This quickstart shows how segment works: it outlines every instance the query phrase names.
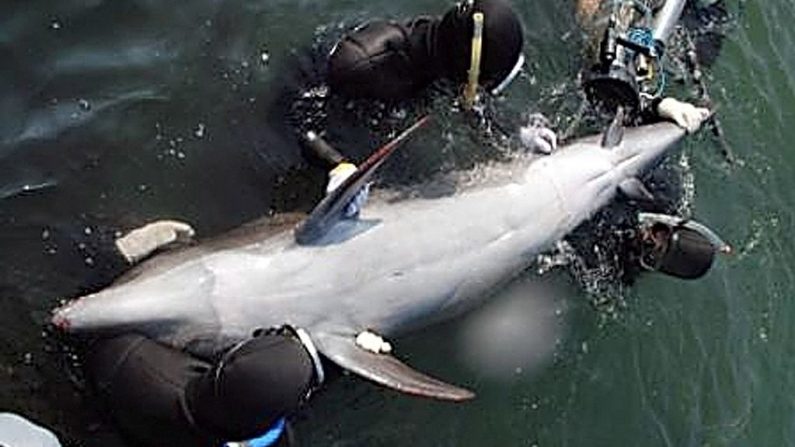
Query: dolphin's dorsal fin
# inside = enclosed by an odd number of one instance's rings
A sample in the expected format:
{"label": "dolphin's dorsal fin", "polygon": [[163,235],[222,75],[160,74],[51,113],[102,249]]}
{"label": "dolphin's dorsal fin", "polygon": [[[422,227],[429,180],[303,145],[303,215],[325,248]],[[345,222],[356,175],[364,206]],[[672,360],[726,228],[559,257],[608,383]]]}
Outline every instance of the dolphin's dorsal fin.
{"label": "dolphin's dorsal fin", "polygon": [[389,354],[379,354],[365,350],[356,344],[354,335],[322,334],[311,334],[321,353],[336,364],[341,367],[379,384],[407,394],[449,401],[461,401],[470,399],[474,397],[474,393],[466,389],[451,385],[416,371]]}
{"label": "dolphin's dorsal fin", "polygon": [[627,197],[632,200],[653,202],[655,200],[654,196],[639,179],[635,177],[631,177],[622,181],[619,185],[619,191]]}
{"label": "dolphin's dorsal fin", "polygon": [[601,146],[605,148],[611,148],[619,145],[623,139],[624,135],[624,125],[625,113],[623,107],[619,106],[613,119],[603,135]]}
{"label": "dolphin's dorsal fin", "polygon": [[326,196],[312,211],[309,215],[295,230],[295,239],[300,244],[310,244],[316,241],[326,234],[331,227],[342,218],[345,209],[348,204],[370,180],[377,169],[395,150],[405,140],[417,129],[426,123],[430,119],[428,115],[419,120],[395,138],[376,151],[361,164],[356,171],[337,188]]}

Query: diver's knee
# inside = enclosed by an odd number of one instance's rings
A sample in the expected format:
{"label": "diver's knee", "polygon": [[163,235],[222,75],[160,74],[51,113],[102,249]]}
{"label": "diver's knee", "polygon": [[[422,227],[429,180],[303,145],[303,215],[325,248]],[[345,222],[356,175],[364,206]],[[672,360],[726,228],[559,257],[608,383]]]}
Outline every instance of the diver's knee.
{"label": "diver's knee", "polygon": [[286,333],[261,335],[238,345],[230,350],[213,369],[191,381],[186,392],[186,404],[198,425],[228,440],[245,440],[260,434],[288,415],[294,414],[309,396],[317,384],[316,371],[313,360],[299,339]]}

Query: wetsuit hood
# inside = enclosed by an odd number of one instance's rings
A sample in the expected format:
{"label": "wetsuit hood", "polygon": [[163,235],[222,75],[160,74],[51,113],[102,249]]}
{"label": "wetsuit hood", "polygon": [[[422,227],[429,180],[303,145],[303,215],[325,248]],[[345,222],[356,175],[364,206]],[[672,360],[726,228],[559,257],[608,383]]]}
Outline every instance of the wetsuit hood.
{"label": "wetsuit hood", "polygon": [[705,275],[713,264],[716,248],[707,237],[692,229],[681,227],[670,227],[661,223],[656,223],[650,230],[651,234],[644,245],[641,263],[646,269],[659,272],[682,279],[696,279]]}
{"label": "wetsuit hood", "polygon": [[480,67],[480,84],[488,89],[493,89],[509,77],[520,59],[523,45],[523,30],[520,20],[508,2],[504,0],[476,0],[472,2],[466,1],[444,15],[436,31],[434,51],[435,58],[442,62],[447,77],[458,83],[466,82],[471,63],[472,41],[474,29],[472,15],[477,12],[484,13],[482,59]]}

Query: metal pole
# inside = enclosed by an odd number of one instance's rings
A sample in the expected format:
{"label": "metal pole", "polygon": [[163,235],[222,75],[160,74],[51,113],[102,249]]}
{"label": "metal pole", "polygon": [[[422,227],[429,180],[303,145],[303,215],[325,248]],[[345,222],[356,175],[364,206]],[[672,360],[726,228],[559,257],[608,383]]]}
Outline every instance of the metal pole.
{"label": "metal pole", "polygon": [[657,41],[664,43],[666,43],[668,39],[675,29],[685,6],[686,0],[667,0],[661,10],[656,14],[654,22],[653,38]]}

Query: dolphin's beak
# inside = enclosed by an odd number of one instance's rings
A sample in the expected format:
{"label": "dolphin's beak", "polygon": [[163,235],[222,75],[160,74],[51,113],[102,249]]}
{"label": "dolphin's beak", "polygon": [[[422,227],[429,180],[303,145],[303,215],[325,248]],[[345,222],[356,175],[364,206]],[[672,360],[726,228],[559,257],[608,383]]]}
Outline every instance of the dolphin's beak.
{"label": "dolphin's beak", "polygon": [[54,310],[51,317],[50,322],[55,328],[62,332],[70,332],[72,324],[71,323],[71,319],[67,316],[74,302],[74,300],[64,305],[60,306]]}

